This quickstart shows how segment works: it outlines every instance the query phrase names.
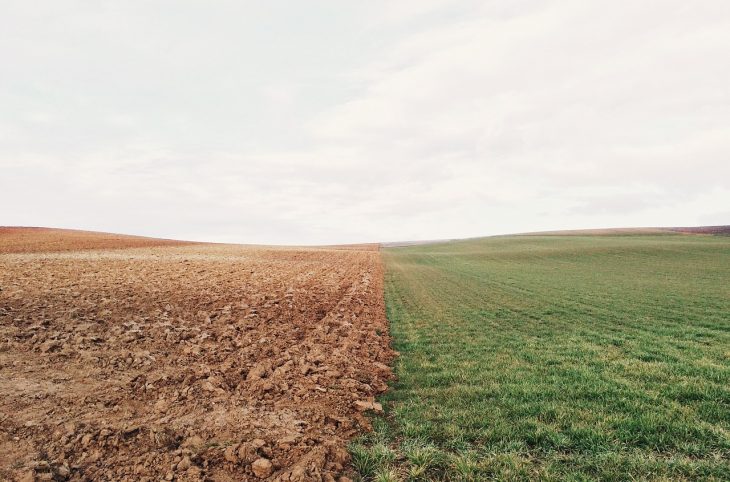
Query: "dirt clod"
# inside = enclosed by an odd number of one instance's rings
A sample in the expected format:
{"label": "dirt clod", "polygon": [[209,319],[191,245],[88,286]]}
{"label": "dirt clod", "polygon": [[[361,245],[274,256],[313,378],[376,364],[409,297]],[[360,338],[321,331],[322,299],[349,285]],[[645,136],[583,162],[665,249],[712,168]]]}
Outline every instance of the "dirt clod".
{"label": "dirt clod", "polygon": [[376,412],[382,412],[383,410],[381,403],[370,401],[356,401],[355,406],[358,411],[372,410]]}
{"label": "dirt clod", "polygon": [[265,458],[260,458],[255,461],[251,465],[254,475],[259,478],[265,478],[272,474],[273,468],[271,461]]}

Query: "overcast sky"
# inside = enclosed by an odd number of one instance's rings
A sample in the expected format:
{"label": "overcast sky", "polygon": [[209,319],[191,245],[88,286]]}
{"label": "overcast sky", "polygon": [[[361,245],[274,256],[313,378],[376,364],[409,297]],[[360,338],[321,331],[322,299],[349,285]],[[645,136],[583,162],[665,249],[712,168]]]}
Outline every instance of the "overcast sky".
{"label": "overcast sky", "polygon": [[27,2],[0,0],[0,224],[64,227],[199,240],[253,243],[304,244],[466,237],[535,230],[598,227],[730,224],[730,0],[687,0],[308,1],[56,0]]}

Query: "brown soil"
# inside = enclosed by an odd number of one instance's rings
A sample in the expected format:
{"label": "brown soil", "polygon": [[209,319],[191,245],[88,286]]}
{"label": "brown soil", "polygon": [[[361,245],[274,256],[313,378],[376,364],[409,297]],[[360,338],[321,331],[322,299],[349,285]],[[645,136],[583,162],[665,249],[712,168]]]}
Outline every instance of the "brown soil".
{"label": "brown soil", "polygon": [[[32,231],[0,237],[0,293],[0,480],[334,480],[348,473],[347,441],[370,426],[362,411],[374,407],[373,397],[386,389],[392,358],[384,313],[382,270],[377,246],[362,246],[356,249],[291,249],[197,244],[193,245],[126,248],[127,238],[117,238],[117,244],[100,234],[101,250],[73,251],[74,247],[93,249],[93,235],[60,239],[65,235]],[[51,246],[56,252],[33,252],[32,246]],[[18,235],[29,241],[18,247]]]}
{"label": "brown soil", "polygon": [[592,229],[572,230],[550,231],[523,233],[520,235],[528,235],[543,236],[554,235],[565,236],[576,235],[580,236],[589,235],[643,235],[679,233],[684,234],[696,234],[725,235],[730,234],[730,226],[699,226],[697,227],[656,227],[634,228],[614,228]]}
{"label": "brown soil", "polygon": [[34,227],[10,227],[0,226],[0,253],[73,251],[95,249],[114,249],[138,247],[173,246],[196,244],[190,242],[126,235],[75,230]]}
{"label": "brown soil", "polygon": [[667,228],[671,231],[683,233],[688,234],[699,234],[722,235],[730,235],[730,225],[721,225],[717,226],[711,226],[689,227],[685,227]]}

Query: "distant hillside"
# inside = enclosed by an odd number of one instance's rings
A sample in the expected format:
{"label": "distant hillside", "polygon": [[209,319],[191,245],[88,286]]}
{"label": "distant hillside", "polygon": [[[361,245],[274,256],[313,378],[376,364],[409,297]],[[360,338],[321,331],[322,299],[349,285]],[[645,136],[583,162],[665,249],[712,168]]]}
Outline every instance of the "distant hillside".
{"label": "distant hillside", "polygon": [[677,227],[648,227],[626,228],[606,228],[590,229],[549,231],[522,233],[519,235],[558,235],[562,236],[581,235],[627,235],[650,234],[669,234],[673,233],[692,234],[725,235],[730,235],[730,225],[724,225],[720,226]]}
{"label": "distant hillside", "polygon": [[725,235],[730,235],[730,225],[726,225],[722,226],[711,226],[689,227],[685,227],[667,228],[668,230],[676,232],[692,234],[702,234]]}
{"label": "distant hillside", "polygon": [[0,253],[55,252],[77,250],[128,248],[194,244],[191,242],[107,233],[77,230],[36,227],[6,227],[0,226]]}

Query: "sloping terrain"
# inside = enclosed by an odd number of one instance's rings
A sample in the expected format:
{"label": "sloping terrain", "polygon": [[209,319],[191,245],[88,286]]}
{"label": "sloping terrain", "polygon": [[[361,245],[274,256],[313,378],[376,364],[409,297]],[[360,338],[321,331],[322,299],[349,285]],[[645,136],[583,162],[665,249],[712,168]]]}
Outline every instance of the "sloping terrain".
{"label": "sloping terrain", "polygon": [[669,234],[695,234],[718,235],[726,235],[730,234],[730,225],[720,225],[716,226],[676,227],[646,227],[624,228],[610,228],[588,229],[570,230],[550,231],[527,233],[522,235],[545,236],[549,235],[566,236],[597,236],[602,235],[606,236],[625,235],[646,235]]}
{"label": "sloping terrain", "polygon": [[[94,249],[93,237],[58,239],[43,231],[43,239],[27,242],[18,250],[16,237],[0,236],[0,298],[0,479],[113,480],[333,480],[348,472],[347,440],[369,426],[362,412],[373,407],[373,396],[385,390],[392,358],[384,313],[381,263],[376,245],[346,249],[278,249],[204,244],[126,248],[126,238],[116,245],[103,235],[99,242],[104,249]],[[24,252],[33,244],[54,247],[57,252]]]}
{"label": "sloping terrain", "polygon": [[170,246],[190,245],[195,243],[183,241],[160,239],[146,237],[76,230],[34,227],[10,227],[0,226],[0,253],[73,251],[95,249],[115,249],[139,247]]}
{"label": "sloping terrain", "polygon": [[669,230],[681,233],[690,234],[700,234],[723,235],[730,235],[730,225],[720,225],[716,226],[685,227],[668,228]]}

